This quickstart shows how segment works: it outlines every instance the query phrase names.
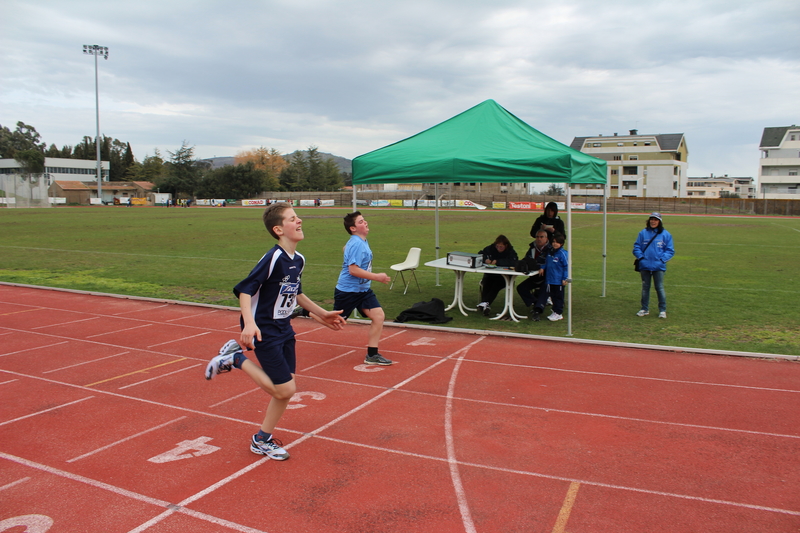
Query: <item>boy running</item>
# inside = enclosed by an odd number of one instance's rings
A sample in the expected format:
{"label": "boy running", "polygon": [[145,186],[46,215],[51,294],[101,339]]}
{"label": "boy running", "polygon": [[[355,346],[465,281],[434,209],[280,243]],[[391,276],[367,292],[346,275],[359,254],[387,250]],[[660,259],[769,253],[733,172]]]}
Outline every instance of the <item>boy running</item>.
{"label": "boy running", "polygon": [[[296,249],[298,243],[304,238],[301,220],[286,202],[271,204],[263,213],[263,221],[270,234],[279,242],[263,256],[248,276],[234,287],[234,294],[239,298],[241,313],[240,321],[241,331],[239,341],[229,340],[207,366],[204,377],[209,380],[218,374],[231,371],[232,367],[241,369],[271,397],[261,429],[251,439],[251,452],[276,460],[287,460],[289,455],[272,433],[296,390],[294,375],[296,364],[294,331],[290,323],[296,304],[314,314],[317,320],[334,330],[341,330],[345,323],[339,311],[326,311],[309,299],[301,290],[301,276],[305,262],[304,258]],[[254,351],[261,367],[245,357],[242,347]]]}
{"label": "boy running", "polygon": [[371,324],[368,336],[367,354],[363,363],[370,365],[392,365],[392,361],[385,358],[378,353],[378,346],[385,318],[384,312],[370,286],[372,280],[387,284],[392,280],[387,273],[372,273],[372,261],[373,255],[367,241],[369,227],[361,212],[357,211],[344,216],[344,227],[351,236],[344,248],[344,257],[342,267],[335,290],[334,310],[342,310],[342,317],[347,318],[356,309],[371,320]]}

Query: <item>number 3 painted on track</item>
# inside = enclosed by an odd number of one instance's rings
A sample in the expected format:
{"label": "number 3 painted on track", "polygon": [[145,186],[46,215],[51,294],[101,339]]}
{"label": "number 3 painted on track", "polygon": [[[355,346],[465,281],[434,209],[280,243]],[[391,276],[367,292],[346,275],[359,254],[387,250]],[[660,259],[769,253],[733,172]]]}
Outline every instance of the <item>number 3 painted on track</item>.
{"label": "number 3 painted on track", "polygon": [[54,522],[50,517],[43,515],[32,514],[30,515],[24,515],[10,518],[0,521],[0,533],[19,526],[25,527],[22,533],[44,533],[50,529]]}
{"label": "number 3 painted on track", "polygon": [[290,401],[291,402],[297,402],[299,403],[292,404],[287,405],[287,409],[299,409],[307,406],[301,403],[300,402],[304,399],[302,398],[306,396],[314,400],[320,401],[325,399],[326,395],[323,393],[312,391],[302,391],[294,394]]}

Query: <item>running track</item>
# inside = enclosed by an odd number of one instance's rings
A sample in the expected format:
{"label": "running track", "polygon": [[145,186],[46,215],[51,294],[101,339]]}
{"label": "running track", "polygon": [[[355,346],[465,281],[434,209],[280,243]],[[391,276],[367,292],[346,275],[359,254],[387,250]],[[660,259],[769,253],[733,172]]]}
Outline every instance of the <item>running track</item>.
{"label": "running track", "polygon": [[642,349],[540,339],[477,335],[443,328],[386,327],[380,352],[399,363],[388,368],[362,366],[366,326],[350,322],[344,332],[333,332],[308,319],[297,319],[299,392],[277,431],[293,458],[279,463],[251,454],[247,442],[263,417],[266,397],[238,370],[206,382],[201,375],[209,357],[238,331],[237,313],[232,309],[0,285],[0,532],[379,532],[759,532],[800,532],[800,366],[797,362]]}

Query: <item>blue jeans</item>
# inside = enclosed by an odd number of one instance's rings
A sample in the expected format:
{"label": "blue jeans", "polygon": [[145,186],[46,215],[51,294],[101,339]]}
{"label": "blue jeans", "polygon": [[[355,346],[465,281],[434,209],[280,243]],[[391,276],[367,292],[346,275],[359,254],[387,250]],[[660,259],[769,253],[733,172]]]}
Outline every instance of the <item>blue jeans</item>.
{"label": "blue jeans", "polygon": [[651,278],[655,283],[655,288],[658,298],[659,312],[666,312],[666,295],[663,280],[664,282],[665,271],[649,271],[641,270],[642,286],[641,309],[645,311],[649,311],[649,300],[650,296]]}

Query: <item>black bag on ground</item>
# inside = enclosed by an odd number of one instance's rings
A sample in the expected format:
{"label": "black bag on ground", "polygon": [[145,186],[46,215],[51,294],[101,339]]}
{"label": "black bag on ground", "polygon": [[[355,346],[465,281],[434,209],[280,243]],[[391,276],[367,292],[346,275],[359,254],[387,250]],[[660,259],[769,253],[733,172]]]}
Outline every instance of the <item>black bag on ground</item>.
{"label": "black bag on ground", "polygon": [[395,322],[403,323],[409,321],[419,321],[428,322],[432,324],[441,324],[451,321],[452,317],[445,316],[445,306],[442,300],[435,298],[428,302],[418,302],[412,305],[412,307],[403,311],[396,317]]}

